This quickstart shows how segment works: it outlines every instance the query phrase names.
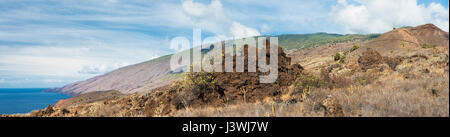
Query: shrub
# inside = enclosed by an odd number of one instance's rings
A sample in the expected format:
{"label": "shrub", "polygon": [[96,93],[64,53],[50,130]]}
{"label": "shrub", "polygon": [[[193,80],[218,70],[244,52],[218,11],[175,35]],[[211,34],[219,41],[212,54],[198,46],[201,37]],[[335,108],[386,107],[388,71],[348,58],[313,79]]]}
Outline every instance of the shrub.
{"label": "shrub", "polygon": [[340,60],[341,56],[340,53],[336,53],[334,56],[334,61],[336,61]]}
{"label": "shrub", "polygon": [[311,94],[311,90],[315,88],[325,87],[325,82],[318,77],[305,75],[300,75],[296,80],[294,84],[295,89],[295,93],[301,94],[300,95],[300,100],[304,101],[309,94]]}
{"label": "shrub", "polygon": [[344,76],[340,75],[330,75],[333,69],[341,66],[338,64],[337,64],[330,66],[331,67],[321,69],[320,76],[321,80],[324,84],[323,85],[331,89],[336,88],[340,88],[348,86],[352,84],[351,80],[348,78]]}
{"label": "shrub", "polygon": [[343,63],[344,63],[346,56],[348,53],[348,51],[344,52],[343,54],[337,53],[334,55],[334,60],[336,61],[340,61],[338,62],[342,64]]}
{"label": "shrub", "polygon": [[363,85],[367,85],[372,83],[376,81],[379,77],[379,73],[373,72],[366,72],[364,73],[355,75],[354,79],[356,84]]}
{"label": "shrub", "polygon": [[[345,57],[349,54],[349,51],[344,51],[343,55],[345,59]],[[342,57],[341,56],[341,58],[342,58]]]}
{"label": "shrub", "polygon": [[389,67],[393,70],[395,70],[396,66],[400,64],[402,62],[403,58],[398,56],[394,57],[396,58],[387,57],[383,57],[383,60],[387,65],[388,63]]}
{"label": "shrub", "polygon": [[343,64],[345,61],[346,56],[341,56],[340,61],[339,59],[339,63]]}
{"label": "shrub", "polygon": [[360,46],[356,45],[354,45],[350,50],[350,52],[352,52],[360,48]]}
{"label": "shrub", "polygon": [[422,48],[427,48],[428,46],[425,42],[423,45],[422,43]]}
{"label": "shrub", "polygon": [[314,88],[318,88],[324,86],[325,83],[318,77],[313,76],[301,75],[298,79],[297,77],[295,88],[298,89],[303,89]]}
{"label": "shrub", "polygon": [[244,103],[247,103],[246,99],[246,95],[247,91],[245,88],[241,88],[241,92],[243,95]]}
{"label": "shrub", "polygon": [[179,84],[174,84],[176,85],[172,87],[173,89],[176,93],[176,99],[175,104],[178,108],[177,109],[184,107],[187,108],[191,106],[196,99],[205,100],[206,98],[205,99],[206,94],[211,93],[209,92],[215,91],[216,87],[217,80],[215,79],[214,72],[207,72],[203,71],[201,72],[186,72],[183,80],[180,81]]}
{"label": "shrub", "polygon": [[341,62],[341,64],[345,62],[346,56],[350,53],[360,48],[358,45],[354,45],[350,50],[346,51],[343,52],[343,54],[337,53],[334,55],[334,59],[335,61],[339,61],[340,64]]}
{"label": "shrub", "polygon": [[185,77],[183,81],[185,86],[186,87],[195,86],[193,87],[198,87],[203,89],[206,88],[211,85],[214,85],[217,81],[214,76],[213,73],[215,72],[208,72],[202,71],[200,72],[189,72],[185,74]]}
{"label": "shrub", "polygon": [[422,48],[426,49],[429,48],[435,48],[437,46],[435,45],[429,45],[425,43],[423,45],[422,43]]}

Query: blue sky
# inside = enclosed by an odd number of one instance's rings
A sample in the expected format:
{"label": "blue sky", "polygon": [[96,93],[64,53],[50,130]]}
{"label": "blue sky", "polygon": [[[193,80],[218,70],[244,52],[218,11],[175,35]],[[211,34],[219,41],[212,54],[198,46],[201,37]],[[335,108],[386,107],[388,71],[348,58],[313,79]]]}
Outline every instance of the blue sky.
{"label": "blue sky", "polygon": [[58,87],[105,73],[120,67],[141,62],[175,52],[169,48],[170,40],[175,37],[180,36],[192,38],[192,28],[202,28],[202,36],[235,37],[242,37],[268,34],[273,35],[291,33],[305,33],[324,32],[345,34],[354,33],[383,33],[395,27],[408,26],[414,26],[427,23],[432,23],[448,32],[449,15],[448,0],[313,0],[206,0],[70,0],[0,0],[0,88]]}

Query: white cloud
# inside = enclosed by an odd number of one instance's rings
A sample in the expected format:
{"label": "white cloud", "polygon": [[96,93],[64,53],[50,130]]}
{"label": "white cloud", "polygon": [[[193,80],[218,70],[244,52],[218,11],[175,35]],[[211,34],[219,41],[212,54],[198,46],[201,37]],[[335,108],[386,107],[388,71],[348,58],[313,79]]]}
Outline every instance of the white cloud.
{"label": "white cloud", "polygon": [[[87,74],[101,74],[126,65],[131,64],[125,62],[134,60],[134,63],[138,63],[144,60],[148,60],[155,57],[156,55],[151,56],[151,54],[146,51],[136,51],[124,48],[123,49],[119,48],[110,49],[106,48],[90,47],[91,48],[79,47],[20,47],[16,48],[8,48],[11,50],[1,51],[0,59],[1,57],[0,63],[3,67],[0,67],[0,75],[9,75],[13,76],[18,75],[41,76],[70,77],[80,80],[91,76],[84,75]],[[148,56],[137,60],[129,57],[134,56],[138,56],[139,54],[143,54],[143,56]],[[95,73],[94,70],[98,70]]]}
{"label": "white cloud", "polygon": [[42,82],[51,83],[60,83],[65,82],[63,80],[59,79],[43,79]]}
{"label": "white cloud", "polygon": [[396,1],[388,0],[355,0],[351,1],[339,0],[337,5],[334,6],[332,11],[329,13],[330,17],[334,19],[335,22],[343,27],[345,33],[382,33],[390,30],[394,27],[411,26],[415,26],[429,23],[433,23],[445,31],[448,31],[449,27],[449,9],[444,7],[440,4],[432,3],[427,6],[422,4],[419,5],[416,0],[394,0]]}
{"label": "white cloud", "polygon": [[214,0],[209,4],[211,5],[207,5],[200,3],[196,3],[192,0],[188,0],[182,3],[183,10],[184,9],[186,12],[188,14],[195,17],[203,17],[207,15],[219,15],[223,14],[222,5],[220,1],[218,0]]}
{"label": "white cloud", "polygon": [[237,22],[233,22],[231,28],[230,26],[230,31],[235,38],[242,38],[255,36],[259,36],[260,34],[256,29],[250,28],[246,26],[242,25],[241,24]]}
{"label": "white cloud", "polygon": [[[41,38],[53,34],[42,33],[36,38],[32,38],[32,33],[25,33],[21,36],[17,38],[13,37],[15,33],[9,33],[12,35],[2,35],[9,40],[19,40],[19,38],[23,38],[31,42],[40,42],[38,38],[45,39],[45,43],[38,46],[1,46],[0,55],[0,75],[29,75],[68,76],[79,77],[79,70],[86,66],[97,64],[103,64],[111,66],[117,63],[126,62],[137,63],[151,59],[158,55],[163,55],[168,53],[156,49],[164,49],[165,44],[168,44],[163,40],[141,35],[134,33],[123,32],[119,33],[110,31],[105,31],[98,30],[96,31],[80,31],[78,36],[69,36],[75,33],[66,33],[66,35],[57,36],[53,38]],[[59,39],[67,39],[62,41]]]}
{"label": "white cloud", "polygon": [[[328,14],[331,8],[331,3],[334,3],[333,0],[263,0],[265,1],[257,0],[228,0],[223,2],[226,8],[225,12],[236,21],[247,26],[254,28],[258,26],[262,34],[282,34],[305,33],[326,32],[330,32],[334,26],[331,25]],[[267,32],[263,32],[262,25],[267,24],[271,29]]]}
{"label": "white cloud", "polygon": [[[32,11],[23,10],[27,13],[23,16],[12,16],[18,14],[4,14],[0,13],[0,17],[7,15],[6,19],[11,22],[23,20],[28,16],[38,16],[45,20],[54,20],[59,23],[49,25],[28,23],[23,24],[18,27],[13,24],[4,23],[0,22],[0,75],[8,79],[8,84],[12,81],[20,81],[19,77],[47,77],[64,78],[70,80],[64,80],[70,82],[83,80],[94,76],[81,73],[84,66],[91,66],[97,64],[104,64],[111,67],[106,68],[118,68],[114,65],[123,62],[139,63],[153,58],[157,55],[162,55],[171,53],[167,50],[168,40],[151,36],[143,33],[91,27],[82,27],[68,23],[61,23],[67,21],[67,17],[60,17],[57,15],[50,15],[37,12],[35,15]],[[3,42],[7,41],[26,43],[30,43],[33,45],[13,45]],[[86,18],[77,16],[73,18],[81,20]],[[133,24],[127,24],[124,26],[133,27]],[[115,23],[124,23],[119,20]],[[30,82],[41,82],[36,80]],[[121,26],[118,28],[127,29]],[[96,73],[97,75],[102,73]]]}
{"label": "white cloud", "polygon": [[226,33],[227,33],[225,29],[230,22],[229,18],[224,14],[223,10],[222,5],[219,0],[215,0],[213,1],[208,5],[199,2],[195,2],[192,0],[188,0],[186,1],[185,1],[181,4],[183,9],[183,11],[186,15],[192,22],[191,27],[194,28],[199,28],[206,31],[214,33],[217,35],[222,35]]}
{"label": "white cloud", "polygon": [[116,64],[109,65],[101,64],[89,65],[83,66],[83,68],[82,69],[78,71],[78,73],[83,74],[102,74],[110,71],[113,70],[117,69],[121,67],[129,65],[128,63],[114,63]]}
{"label": "white cloud", "polygon": [[222,3],[218,0],[213,0],[209,5],[198,2],[194,2],[193,0],[187,0],[182,3],[183,10],[193,21],[193,27],[199,28],[213,33],[218,37],[222,38],[231,35],[237,38],[260,35],[257,29],[251,28],[231,19],[225,14]]}
{"label": "white cloud", "polygon": [[6,81],[4,79],[0,79],[0,83],[4,83]]}

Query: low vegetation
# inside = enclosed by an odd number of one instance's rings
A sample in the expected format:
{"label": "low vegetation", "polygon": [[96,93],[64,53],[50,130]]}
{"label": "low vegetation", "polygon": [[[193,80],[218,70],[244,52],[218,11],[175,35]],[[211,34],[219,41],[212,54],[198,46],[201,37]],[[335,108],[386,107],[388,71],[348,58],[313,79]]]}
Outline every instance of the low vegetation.
{"label": "low vegetation", "polygon": [[345,58],[346,59],[348,54],[355,51],[360,48],[358,45],[354,45],[351,49],[343,52],[342,54],[338,52],[334,55],[334,61],[337,61],[342,64],[345,62]]}
{"label": "low vegetation", "polygon": [[422,43],[422,48],[426,49],[431,48],[435,49],[436,47],[436,45],[429,45],[425,43],[423,45]]}
{"label": "low vegetation", "polygon": [[360,34],[343,35],[337,34],[319,33],[316,33],[312,34],[300,34],[282,35],[278,36],[280,44],[285,50],[298,49],[302,49],[322,45],[340,43],[354,41],[363,41],[370,40],[376,38],[381,35],[377,34],[359,35]]}
{"label": "low vegetation", "polygon": [[[292,104],[287,102],[273,103],[260,102],[249,104],[238,104],[219,108],[209,107],[200,109],[185,111],[187,110],[178,111],[174,116],[201,117],[268,117],[272,116],[283,117],[305,117],[341,116],[362,117],[371,117],[375,116],[380,117],[400,116],[404,117],[415,116],[432,116],[449,117],[449,94],[448,75],[445,75],[437,78],[420,79],[400,80],[402,78],[398,76],[390,76],[391,80],[380,81],[382,83],[375,83],[364,86],[360,85],[343,88],[327,89],[329,88],[314,88],[304,101]],[[329,112],[332,108],[334,113]]]}

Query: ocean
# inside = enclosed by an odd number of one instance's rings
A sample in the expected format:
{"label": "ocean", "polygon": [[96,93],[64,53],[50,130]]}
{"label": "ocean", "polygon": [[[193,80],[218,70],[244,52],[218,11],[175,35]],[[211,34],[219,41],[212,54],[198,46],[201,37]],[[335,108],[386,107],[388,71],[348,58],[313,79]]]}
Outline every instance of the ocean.
{"label": "ocean", "polygon": [[53,105],[54,104],[61,99],[66,99],[71,97],[71,96],[63,94],[50,92],[42,92],[46,89],[44,88],[30,88],[18,89],[14,89],[10,88],[12,89],[0,89],[0,114],[8,114],[27,113],[32,111],[33,110],[43,109],[47,107],[48,103],[49,104]]}

